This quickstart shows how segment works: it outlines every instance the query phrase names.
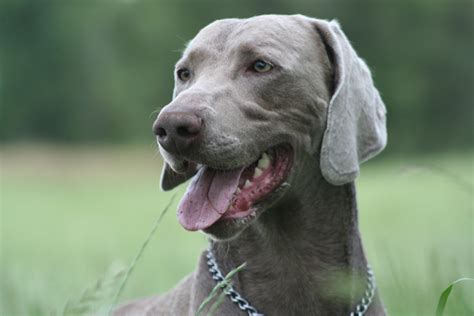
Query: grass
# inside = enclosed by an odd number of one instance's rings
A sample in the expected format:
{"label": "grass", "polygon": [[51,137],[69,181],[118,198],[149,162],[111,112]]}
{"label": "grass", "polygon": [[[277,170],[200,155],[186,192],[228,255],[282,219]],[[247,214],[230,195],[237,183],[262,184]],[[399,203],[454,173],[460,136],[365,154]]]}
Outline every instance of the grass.
{"label": "grass", "polygon": [[439,298],[436,310],[436,316],[441,316],[444,314],[444,310],[446,306],[447,301],[452,290],[455,285],[462,282],[474,281],[474,279],[470,278],[460,278],[449,285],[442,293]]}
{"label": "grass", "polygon": [[[21,315],[46,315],[58,313],[65,308],[66,302],[77,301],[85,293],[84,289],[95,286],[102,275],[118,266],[124,267],[130,263],[173,193],[162,193],[159,189],[160,160],[153,147],[145,148],[116,147],[108,148],[89,147],[61,148],[43,146],[3,147],[1,153],[1,273],[0,314],[12,316]],[[420,157],[403,156],[381,157],[363,166],[361,176],[357,183],[362,234],[366,251],[375,273],[386,307],[391,315],[434,315],[440,294],[452,282],[462,277],[474,277],[473,156],[471,152]],[[178,225],[174,212],[176,200],[137,264],[121,296],[121,300],[164,292],[195,267],[199,253],[207,246],[204,234],[186,232]],[[446,305],[445,315],[472,315],[474,311],[474,282],[456,284]],[[179,197],[184,191],[183,185],[177,191]]]}
{"label": "grass", "polygon": [[[196,313],[196,316],[202,316],[202,312],[208,307],[210,306],[208,316],[213,313],[216,309],[222,302],[222,300],[226,295],[225,291],[232,288],[233,284],[232,279],[236,274],[245,268],[246,263],[244,263],[232,270],[224,277],[222,281],[219,281],[211,291],[208,296],[200,305]],[[212,300],[215,300],[214,303],[210,304]],[[214,299],[217,297],[217,300]]]}

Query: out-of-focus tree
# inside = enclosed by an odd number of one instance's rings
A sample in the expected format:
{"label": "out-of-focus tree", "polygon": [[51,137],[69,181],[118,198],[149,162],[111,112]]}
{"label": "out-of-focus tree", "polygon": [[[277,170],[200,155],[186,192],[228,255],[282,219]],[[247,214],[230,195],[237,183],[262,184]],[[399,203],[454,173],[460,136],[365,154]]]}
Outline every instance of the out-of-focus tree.
{"label": "out-of-focus tree", "polygon": [[216,19],[230,17],[245,17],[268,13],[292,14],[299,13],[321,18],[338,19],[355,47],[368,63],[389,110],[389,151],[423,151],[472,148],[472,139],[474,71],[473,3],[469,0],[397,1],[305,1],[158,1],[5,1],[0,4],[0,141],[7,142],[27,140],[74,142],[154,142],[150,130],[154,116],[153,112],[169,102],[171,97],[173,64],[179,57],[179,52],[201,27]]}

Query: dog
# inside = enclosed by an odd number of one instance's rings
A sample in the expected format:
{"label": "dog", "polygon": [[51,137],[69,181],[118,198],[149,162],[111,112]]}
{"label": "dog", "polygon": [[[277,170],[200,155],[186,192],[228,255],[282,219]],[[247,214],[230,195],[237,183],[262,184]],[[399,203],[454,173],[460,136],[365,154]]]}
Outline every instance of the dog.
{"label": "dog", "polygon": [[[176,66],[173,100],[161,110],[153,126],[162,156],[165,162],[161,180],[162,189],[170,190],[187,180],[192,179],[178,207],[178,221],[188,231],[202,231],[210,237],[210,249],[203,252],[196,270],[167,294],[129,302],[117,309],[114,315],[195,315],[199,307],[223,276],[243,263],[246,267],[233,277],[232,286],[225,289],[226,296],[216,310],[215,315],[385,315],[385,311],[364,253],[358,227],[356,196],[354,185],[361,163],[377,155],[386,145],[386,110],[366,64],[358,56],[336,21],[327,21],[299,15],[266,15],[243,19],[225,19],[214,22],[202,29],[188,45]],[[203,309],[206,314],[212,304]]]}

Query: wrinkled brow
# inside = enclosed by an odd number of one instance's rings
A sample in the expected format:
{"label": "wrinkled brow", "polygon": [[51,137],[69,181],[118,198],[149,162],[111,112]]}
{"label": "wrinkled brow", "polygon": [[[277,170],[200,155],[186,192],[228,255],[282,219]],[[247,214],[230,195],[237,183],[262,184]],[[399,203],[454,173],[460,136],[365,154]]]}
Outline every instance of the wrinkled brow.
{"label": "wrinkled brow", "polygon": [[178,67],[184,64],[193,64],[198,63],[215,55],[212,51],[206,48],[194,48],[187,52],[186,51],[184,55],[183,56],[178,62],[176,66]]}
{"label": "wrinkled brow", "polygon": [[254,57],[259,58],[257,57],[265,58],[263,57],[276,58],[281,58],[281,52],[277,48],[278,46],[271,42],[258,42],[258,44],[251,42],[253,43],[242,43],[238,45],[236,50],[239,55],[247,57]]}

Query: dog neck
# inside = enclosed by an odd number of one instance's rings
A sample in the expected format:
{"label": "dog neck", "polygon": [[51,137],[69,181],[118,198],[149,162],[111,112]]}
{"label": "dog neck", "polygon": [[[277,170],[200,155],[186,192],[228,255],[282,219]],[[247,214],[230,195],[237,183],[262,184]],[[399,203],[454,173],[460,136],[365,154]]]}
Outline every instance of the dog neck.
{"label": "dog neck", "polygon": [[365,274],[367,264],[361,243],[358,225],[355,188],[353,183],[337,186],[330,185],[319,173],[309,177],[300,177],[300,187],[290,189],[277,205],[265,211],[258,220],[233,240],[213,243],[213,250],[223,273],[227,273],[246,261],[246,267],[234,280],[236,290],[260,311],[270,315],[279,315],[283,311],[288,315],[348,315],[362,295],[361,289],[364,285],[360,281]]}

